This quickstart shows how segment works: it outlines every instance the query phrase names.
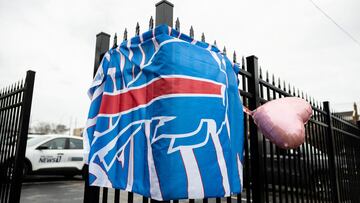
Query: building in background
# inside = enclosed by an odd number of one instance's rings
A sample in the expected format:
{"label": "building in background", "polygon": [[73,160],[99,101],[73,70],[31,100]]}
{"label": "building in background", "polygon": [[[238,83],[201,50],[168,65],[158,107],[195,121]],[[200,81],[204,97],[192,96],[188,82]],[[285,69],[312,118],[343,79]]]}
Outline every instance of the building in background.
{"label": "building in background", "polygon": [[359,116],[358,112],[357,105],[354,101],[353,108],[353,110],[351,111],[349,111],[334,113],[339,116],[345,120],[349,121],[355,124],[357,124],[357,121],[359,121]]}
{"label": "building in background", "polygon": [[76,136],[82,137],[83,132],[84,128],[74,128],[73,131],[73,135]]}

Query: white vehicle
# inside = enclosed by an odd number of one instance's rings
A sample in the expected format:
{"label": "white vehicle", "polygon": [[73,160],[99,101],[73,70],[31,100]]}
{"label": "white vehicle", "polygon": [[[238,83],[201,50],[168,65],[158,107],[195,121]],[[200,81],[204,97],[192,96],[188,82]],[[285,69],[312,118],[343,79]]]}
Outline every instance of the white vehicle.
{"label": "white vehicle", "polygon": [[28,140],[33,139],[31,138],[35,138],[41,136],[43,135],[35,134],[28,134]]}
{"label": "white vehicle", "polygon": [[45,174],[64,175],[70,177],[78,174],[82,174],[83,169],[84,165],[83,156],[83,139],[80,137],[65,135],[42,135],[29,139],[27,142],[27,146],[24,165],[24,175],[29,174]]}

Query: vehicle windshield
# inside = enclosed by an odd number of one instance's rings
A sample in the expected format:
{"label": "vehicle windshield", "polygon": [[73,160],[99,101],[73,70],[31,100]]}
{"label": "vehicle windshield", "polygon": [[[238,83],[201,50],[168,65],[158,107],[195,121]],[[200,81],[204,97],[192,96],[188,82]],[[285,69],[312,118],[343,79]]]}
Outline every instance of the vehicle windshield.
{"label": "vehicle windshield", "polygon": [[31,139],[30,138],[27,142],[27,146],[31,147],[32,146],[48,138],[48,136],[38,136],[40,137],[35,137]]}

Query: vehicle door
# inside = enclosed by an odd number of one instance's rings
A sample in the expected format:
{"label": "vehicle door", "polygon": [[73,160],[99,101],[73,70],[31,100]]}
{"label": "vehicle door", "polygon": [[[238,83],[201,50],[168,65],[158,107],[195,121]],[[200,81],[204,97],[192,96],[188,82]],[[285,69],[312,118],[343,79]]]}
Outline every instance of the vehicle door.
{"label": "vehicle door", "polygon": [[83,166],[83,140],[81,139],[71,138],[67,138],[69,142],[65,151],[65,154],[67,158],[65,161],[67,166],[72,168],[76,168],[79,170],[81,170]]}
{"label": "vehicle door", "polygon": [[48,141],[42,144],[36,148],[37,154],[38,169],[62,168],[67,158],[64,152],[66,148],[66,146],[67,138],[55,138],[53,139]]}

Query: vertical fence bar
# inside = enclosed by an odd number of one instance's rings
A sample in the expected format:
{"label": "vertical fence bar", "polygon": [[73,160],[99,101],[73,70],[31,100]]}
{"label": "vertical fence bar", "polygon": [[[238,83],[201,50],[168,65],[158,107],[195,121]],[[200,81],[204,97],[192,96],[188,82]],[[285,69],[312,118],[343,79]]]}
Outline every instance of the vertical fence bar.
{"label": "vertical fence bar", "polygon": [[327,142],[328,148],[329,166],[331,183],[332,193],[332,201],[335,202],[340,202],[340,197],[339,192],[340,194],[339,187],[339,183],[337,167],[335,157],[335,146],[333,130],[332,117],[330,110],[330,106],[328,101],[324,101],[326,102],[323,102],[324,110],[327,114],[327,117],[326,122],[328,126],[327,129]]}
{"label": "vertical fence bar", "polygon": [[12,183],[11,188],[10,198],[10,202],[20,202],[21,188],[22,181],[23,177],[22,176],[24,163],[24,159],[26,150],[26,145],[30,118],[32,99],[33,91],[35,76],[35,71],[27,71],[23,96],[23,101],[21,110],[20,127],[20,132],[19,137],[16,142],[16,148],[17,146],[15,157],[15,163]]}
{"label": "vertical fence bar", "polygon": [[[2,133],[5,139],[4,142],[4,150],[1,162],[4,163],[5,167],[3,168],[5,172],[5,176],[6,184],[4,184],[5,192],[2,197],[1,202],[7,202],[8,200],[8,196],[10,192],[9,187],[11,183],[11,179],[8,176],[8,166],[5,166],[9,164],[5,163],[5,162],[9,157],[7,152],[10,150],[8,149],[10,144],[9,141],[9,137],[8,132],[7,134],[9,124],[10,112],[11,109],[7,109],[6,111],[5,109],[5,124],[1,127],[3,128]],[[5,106],[10,106],[11,104],[11,98],[9,97],[7,97],[5,101]],[[6,94],[10,93],[10,88],[8,88],[6,92]]]}
{"label": "vertical fence bar", "polygon": [[[263,154],[262,147],[263,138],[258,132],[257,127],[253,120],[250,116],[249,124],[250,128],[250,151],[251,155],[250,160],[251,168],[252,176],[251,174],[252,190],[252,197],[254,203],[263,203],[265,195],[264,192],[264,169],[262,159]],[[258,58],[255,56],[250,56],[246,58],[246,62],[248,71],[253,76],[248,79],[248,89],[250,94],[251,92],[252,96],[249,102],[249,106],[250,110],[254,110],[260,105],[259,88],[258,65]]]}
{"label": "vertical fence bar", "polygon": [[108,188],[103,188],[102,202],[105,203],[107,203],[108,197]]}
{"label": "vertical fence bar", "polygon": [[[243,189],[245,189],[245,194],[246,202],[249,203],[251,202],[251,198],[250,179],[250,174],[249,151],[248,125],[248,121],[249,117],[247,114],[244,114],[244,123],[243,121],[244,127],[244,154],[245,152],[244,159],[244,173],[243,178],[244,178],[243,182],[244,186]],[[246,75],[241,75],[241,79],[242,83],[241,83],[243,91],[248,92],[247,79]],[[248,97],[244,96],[242,98],[243,104],[245,107],[249,107],[248,104]],[[242,57],[241,68],[242,70],[246,71],[245,61],[244,57]],[[242,195],[240,193],[237,197],[237,202],[241,202]]]}
{"label": "vertical fence bar", "polygon": [[[265,188],[264,186],[265,192],[265,202],[268,203],[269,201],[269,192],[268,188],[269,184],[268,174],[267,159],[267,149],[266,144],[267,146],[267,142],[264,138],[260,147],[262,147],[263,153],[264,151],[263,156],[264,157],[262,160],[263,167],[265,168],[264,178]],[[263,84],[259,82],[259,97],[261,98],[265,98],[264,95],[264,86]],[[259,75],[259,79],[261,80],[263,79],[262,74],[262,70],[260,66]]]}
{"label": "vertical fence bar", "polygon": [[[11,180],[10,191],[10,195],[12,194],[11,193],[17,190],[21,190],[18,188],[21,187],[21,180],[19,180],[20,184],[14,183],[17,182],[16,179],[21,179],[23,177],[19,177],[15,176],[16,169],[15,165],[18,165],[18,160],[16,157],[18,148],[19,148],[18,142],[19,141],[14,138],[19,137],[20,139],[20,136],[16,135],[19,133],[14,133],[14,129],[13,127],[15,118],[15,114],[16,108],[11,108],[10,111],[9,124],[8,128],[9,144],[7,151],[8,155],[8,159],[9,158],[15,157],[13,164],[9,168],[12,172],[14,179]],[[16,98],[14,93],[10,97],[10,103],[12,104],[16,104]],[[12,84],[10,91],[13,92],[15,91]],[[17,202],[17,200],[11,199],[10,199],[8,200],[12,202],[12,201]],[[23,162],[23,159],[20,154],[20,161]],[[24,144],[20,147],[24,148]],[[25,157],[25,152],[24,155]]]}
{"label": "vertical fence bar", "polygon": [[[0,151],[5,151],[4,149],[6,145],[5,144],[6,139],[6,135],[4,131],[4,126],[6,122],[6,115],[7,113],[5,109],[2,108],[6,107],[6,99],[8,98],[4,97],[6,98],[1,98],[1,104],[0,109],[1,107],[0,116],[0,136],[1,134],[0,141]],[[0,177],[0,202],[3,202],[4,197],[7,192],[6,187],[7,183],[7,179],[5,171],[5,166],[3,159],[4,154],[0,154],[0,172],[1,170]],[[5,96],[6,94],[6,89],[5,87],[2,91],[2,96]]]}
{"label": "vertical fence bar", "polygon": [[133,199],[133,193],[132,192],[128,192],[128,201],[126,202],[130,203],[134,203],[133,202],[134,197]]}
{"label": "vertical fence bar", "polygon": [[[94,65],[93,77],[95,75],[103,57],[108,50],[109,48],[110,39],[110,35],[106,33],[102,32],[96,35],[96,37],[95,60]],[[83,202],[86,203],[99,203],[100,189],[99,187],[89,186],[89,170],[88,165],[84,165],[85,175],[85,180],[84,197]]]}
{"label": "vertical fence bar", "polygon": [[[17,133],[14,133],[12,127],[14,122],[15,116],[14,118],[16,108],[11,108],[10,110],[9,108],[10,115],[9,120],[9,124],[7,129],[8,139],[8,147],[6,151],[7,155],[6,157],[11,160],[16,154],[16,147],[18,147],[16,143],[17,142],[15,138],[17,137]],[[12,176],[13,175],[14,176],[15,169],[14,166],[16,163],[16,159],[11,163],[13,164],[9,164],[7,169],[12,170],[13,170]],[[12,181],[14,180],[9,180],[11,181],[9,186],[10,190],[10,193],[14,192],[13,191],[18,189]],[[15,95],[13,94],[9,97],[10,99],[10,104],[16,104]],[[9,201],[13,201],[15,202],[17,201],[13,199],[9,199]],[[14,90],[12,87],[9,91],[14,92]],[[18,177],[14,177],[14,179],[20,178]],[[8,175],[10,179],[10,174],[8,174]]]}
{"label": "vertical fence bar", "polygon": [[114,199],[114,203],[119,203],[120,201],[120,190],[119,189],[115,189]]}

